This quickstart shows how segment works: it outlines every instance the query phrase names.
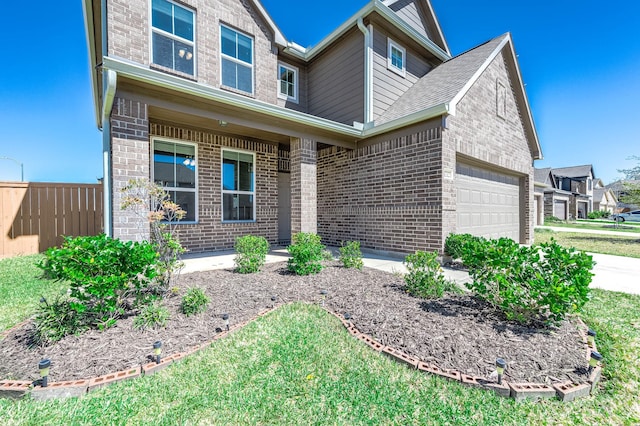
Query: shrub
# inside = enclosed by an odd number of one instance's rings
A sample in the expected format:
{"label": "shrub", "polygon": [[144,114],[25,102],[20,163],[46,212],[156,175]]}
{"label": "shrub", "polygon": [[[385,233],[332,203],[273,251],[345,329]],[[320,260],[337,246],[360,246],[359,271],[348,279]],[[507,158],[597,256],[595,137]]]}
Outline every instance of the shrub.
{"label": "shrub", "polygon": [[445,253],[455,259],[461,258],[463,254],[463,250],[466,243],[467,245],[472,239],[477,238],[470,234],[452,234],[454,233],[448,235],[445,241],[444,249]]}
{"label": "shrub", "polygon": [[292,238],[293,244],[287,248],[292,257],[288,260],[288,269],[298,275],[306,275],[318,273],[322,270],[323,251],[325,250],[325,246],[321,244],[321,240],[318,235],[311,233],[301,233],[293,234]]}
{"label": "shrub", "polygon": [[186,295],[182,298],[181,305],[181,309],[183,313],[187,316],[189,316],[200,313],[205,311],[208,303],[209,303],[209,298],[205,294],[203,290],[199,288],[192,288],[187,291]]}
{"label": "shrub", "polygon": [[34,329],[31,337],[33,345],[47,346],[60,340],[67,335],[78,334],[87,329],[89,324],[85,315],[72,308],[71,301],[64,297],[59,297],[54,301],[50,303],[43,297],[38,305],[34,319]]}
{"label": "shrub", "polygon": [[601,211],[593,211],[587,214],[588,219],[594,219],[607,218],[612,214],[610,213],[611,212],[599,210]]}
{"label": "shrub", "polygon": [[360,248],[360,242],[356,241],[348,241],[345,243],[343,243],[339,250],[340,254],[340,260],[345,268],[355,268],[361,270],[363,266],[362,254]]}
{"label": "shrub", "polygon": [[455,283],[447,280],[442,273],[442,269],[437,259],[438,252],[431,252],[418,251],[405,257],[404,263],[407,268],[408,272],[404,277],[406,285],[406,291],[414,296],[429,299],[442,297],[445,292],[461,292]]}
{"label": "shrub", "polygon": [[142,297],[153,287],[154,279],[158,276],[157,262],[158,256],[153,246],[146,242],[125,242],[102,235],[86,237],[66,238],[61,248],[51,248],[46,251],[44,260],[38,265],[50,276],[57,280],[65,280],[70,282],[70,295],[73,299],[70,303],[71,308],[91,319],[93,324],[103,327],[109,327],[115,323],[115,319],[123,313],[123,307],[128,297]]}
{"label": "shrub", "polygon": [[240,273],[253,273],[258,272],[265,263],[267,254],[270,247],[268,242],[264,237],[248,235],[236,238],[235,249],[237,253],[235,259],[236,271]]}
{"label": "shrub", "polygon": [[544,223],[561,223],[566,221],[554,216],[546,216],[544,219]]}
{"label": "shrub", "polygon": [[481,266],[483,261],[483,251],[487,240],[483,237],[470,235],[471,234],[462,234],[461,243],[457,246],[454,245],[454,251],[459,250],[458,254],[465,266],[471,270],[472,269]]}
{"label": "shrub", "polygon": [[589,284],[593,275],[591,271],[594,264],[592,257],[582,252],[564,248],[554,241],[530,247],[524,247],[507,238],[486,241],[480,255],[482,259],[481,266],[471,269],[470,274],[474,281],[466,285],[480,297],[504,312],[507,319],[523,323],[537,323],[548,324],[560,322],[567,313],[579,311],[589,298]]}
{"label": "shrub", "polygon": [[134,318],[133,325],[135,329],[148,329],[165,327],[170,317],[170,311],[159,302],[157,302],[143,307],[139,314]]}

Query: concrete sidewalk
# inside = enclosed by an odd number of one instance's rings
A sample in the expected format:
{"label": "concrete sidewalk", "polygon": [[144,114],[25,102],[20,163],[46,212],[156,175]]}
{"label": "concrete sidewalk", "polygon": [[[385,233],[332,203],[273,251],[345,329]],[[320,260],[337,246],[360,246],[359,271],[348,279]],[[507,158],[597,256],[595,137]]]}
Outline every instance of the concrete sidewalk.
{"label": "concrete sidewalk", "polygon": [[551,230],[555,232],[563,232],[582,233],[589,234],[608,235],[624,237],[633,237],[640,238],[640,229],[638,229],[638,232],[627,232],[603,230],[588,229],[572,228],[559,227],[549,226],[536,226],[535,229],[546,229]]}
{"label": "concrete sidewalk", "polygon": [[[600,254],[591,254],[596,262],[591,287],[634,294],[640,294],[640,259]],[[234,268],[235,253],[233,250],[225,251],[187,255],[183,258],[185,266],[181,273],[187,273],[217,269],[229,269]],[[363,252],[363,261],[365,266],[371,268],[393,273],[407,273],[402,258],[371,253]],[[469,275],[466,271],[444,268],[444,275],[449,279],[461,284],[470,281]],[[271,251],[267,256],[267,263],[286,261],[290,256],[285,248],[279,248]],[[329,248],[336,256],[338,248]]]}

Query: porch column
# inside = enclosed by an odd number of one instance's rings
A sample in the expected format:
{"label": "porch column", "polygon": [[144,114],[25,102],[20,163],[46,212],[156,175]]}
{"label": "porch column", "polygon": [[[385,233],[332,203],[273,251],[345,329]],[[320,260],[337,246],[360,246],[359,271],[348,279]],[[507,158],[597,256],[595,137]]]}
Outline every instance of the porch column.
{"label": "porch column", "polygon": [[291,138],[290,143],[291,210],[291,230],[292,234],[300,232],[317,233],[317,145],[316,141],[304,138]]}

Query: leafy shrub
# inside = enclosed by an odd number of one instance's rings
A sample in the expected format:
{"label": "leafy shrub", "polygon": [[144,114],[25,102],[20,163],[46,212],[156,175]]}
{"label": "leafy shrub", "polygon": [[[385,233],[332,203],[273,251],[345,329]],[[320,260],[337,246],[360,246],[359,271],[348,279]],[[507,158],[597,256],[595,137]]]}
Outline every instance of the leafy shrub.
{"label": "leafy shrub", "polygon": [[92,323],[101,327],[109,327],[115,323],[115,319],[123,313],[123,307],[128,297],[142,297],[153,288],[154,280],[158,275],[157,264],[158,255],[153,245],[146,242],[125,242],[102,235],[85,237],[66,237],[61,248],[51,248],[46,251],[44,260],[38,265],[50,276],[57,280],[65,280],[70,282],[70,295],[73,299],[70,303],[71,308],[91,319]]}
{"label": "leafy shrub", "polygon": [[579,311],[589,298],[589,285],[593,275],[591,271],[594,264],[592,257],[583,252],[563,248],[554,241],[530,247],[521,246],[507,238],[486,241],[478,255],[481,259],[480,266],[470,269],[470,274],[474,281],[466,285],[480,297],[504,312],[507,319],[523,323],[555,323],[562,320],[567,313]]}
{"label": "leafy shrub", "polygon": [[34,329],[31,337],[33,345],[47,346],[56,342],[68,335],[81,333],[88,328],[88,323],[85,315],[72,308],[70,300],[64,297],[59,297],[54,301],[50,303],[43,297],[40,302],[36,310],[34,321]]}
{"label": "leafy shrub", "polygon": [[565,221],[555,216],[546,216],[544,219],[544,223],[561,223],[565,222]]}
{"label": "leafy shrub", "polygon": [[470,234],[452,234],[454,233],[448,235],[445,241],[444,249],[445,253],[455,259],[461,258],[463,254],[463,250],[466,243],[467,244],[476,237]]}
{"label": "leafy shrub", "polygon": [[203,312],[206,310],[206,307],[209,302],[209,298],[205,294],[203,290],[199,288],[192,288],[187,291],[186,295],[182,298],[181,305],[181,309],[183,313],[187,316],[189,316]]}
{"label": "leafy shrub", "polygon": [[237,253],[235,259],[236,271],[240,273],[254,273],[259,271],[266,261],[266,256],[269,250],[269,244],[265,237],[248,235],[236,238],[235,249]]}
{"label": "leafy shrub", "polygon": [[134,328],[139,329],[148,329],[165,327],[170,317],[170,311],[159,302],[157,302],[149,305],[146,305],[134,319],[133,324]]}
{"label": "leafy shrub", "polygon": [[460,244],[454,246],[453,250],[462,260],[464,265],[471,270],[472,269],[481,266],[483,261],[483,251],[487,240],[483,237],[470,235],[471,234],[461,234],[461,238],[459,238]]}
{"label": "leafy shrub", "polygon": [[588,219],[594,219],[607,218],[612,214],[610,213],[611,212],[599,210],[601,211],[593,211],[587,214]]}
{"label": "leafy shrub", "polygon": [[318,273],[322,270],[323,251],[325,250],[325,246],[321,244],[321,240],[318,235],[311,233],[306,233],[300,232],[292,236],[292,242],[294,243],[287,248],[292,257],[288,261],[288,269],[298,275],[306,275]]}
{"label": "leafy shrub", "polygon": [[439,298],[443,296],[445,292],[461,292],[456,284],[446,279],[442,273],[442,269],[437,259],[438,252],[431,252],[418,251],[413,254],[408,255],[403,262],[407,268],[408,272],[404,277],[406,285],[406,291],[414,296],[428,299]]}
{"label": "leafy shrub", "polygon": [[343,245],[339,248],[340,256],[340,260],[345,268],[355,268],[360,270],[363,266],[362,253],[360,247],[360,242],[356,241],[346,241],[348,242],[341,244]]}

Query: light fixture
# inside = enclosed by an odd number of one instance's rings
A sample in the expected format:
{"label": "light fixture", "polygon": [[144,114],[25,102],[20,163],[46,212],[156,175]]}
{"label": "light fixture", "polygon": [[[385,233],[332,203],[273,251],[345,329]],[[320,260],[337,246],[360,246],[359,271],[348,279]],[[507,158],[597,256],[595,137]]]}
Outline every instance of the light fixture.
{"label": "light fixture", "polygon": [[162,344],[161,341],[157,341],[155,342],[154,342],[153,346],[156,363],[157,364],[159,364],[161,361]]}
{"label": "light fixture", "polygon": [[322,299],[322,303],[321,301],[323,308],[325,304],[325,300],[327,293],[328,293],[326,289],[322,289],[323,290],[320,290],[321,297]]}
{"label": "light fixture", "polygon": [[223,120],[219,120],[219,126],[222,127],[226,127],[228,124],[229,123]]}
{"label": "light fixture", "polygon": [[228,330],[229,332],[229,314],[226,313],[222,315],[222,319],[224,320],[227,332]]}
{"label": "light fixture", "polygon": [[590,346],[593,346],[595,342],[595,338],[597,334],[594,330],[590,329],[589,329],[587,333],[587,341]]}
{"label": "light fixture", "polygon": [[47,387],[48,385],[48,377],[51,363],[49,359],[43,359],[38,363],[38,367],[41,378],[41,386],[43,387]]}
{"label": "light fixture", "polygon": [[504,373],[504,369],[506,368],[506,364],[505,360],[501,358],[497,358],[496,361],[496,370],[498,377],[498,384],[502,384],[502,377]]}
{"label": "light fixture", "polygon": [[350,313],[344,313],[344,318],[347,322],[350,326],[351,324],[351,318],[352,318]]}
{"label": "light fixture", "polygon": [[589,363],[589,372],[590,372],[599,364],[597,363],[603,359],[602,355],[595,351],[591,351],[591,353]]}

